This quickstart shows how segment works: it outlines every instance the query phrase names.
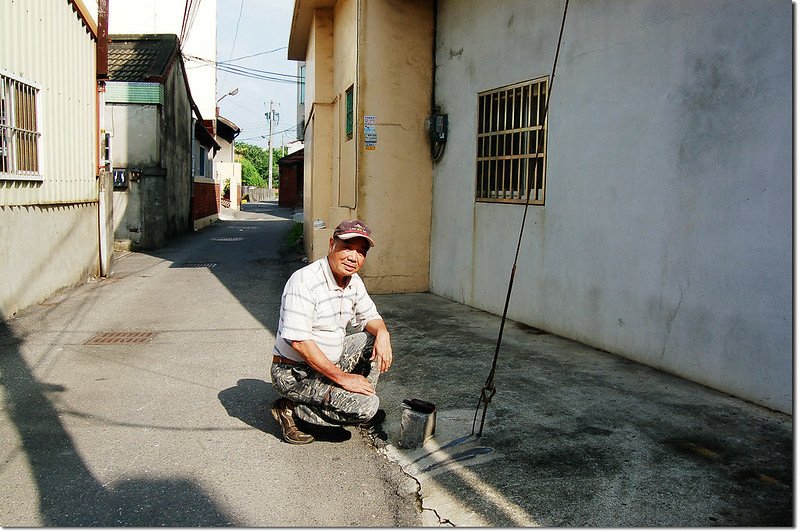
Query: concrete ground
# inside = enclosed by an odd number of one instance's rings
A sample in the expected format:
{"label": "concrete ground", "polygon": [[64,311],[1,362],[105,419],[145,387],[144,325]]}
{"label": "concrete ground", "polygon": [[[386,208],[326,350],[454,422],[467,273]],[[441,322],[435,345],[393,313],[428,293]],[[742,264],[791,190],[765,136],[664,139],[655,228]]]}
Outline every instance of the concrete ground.
{"label": "concrete ground", "polygon": [[[284,280],[303,263],[280,249],[291,224],[291,212],[272,203],[246,204],[241,212],[226,211],[221,221],[202,231],[176,239],[161,251],[120,256],[112,277],[62,293],[0,325],[0,440],[2,446],[0,526],[350,526],[373,527],[456,526],[624,526],[793,526],[793,446],[791,418],[597,350],[514,322],[507,322],[495,382],[497,392],[488,407],[482,437],[472,434],[480,393],[490,369],[500,318],[429,294],[379,295],[375,300],[393,335],[395,363],[377,387],[388,416],[381,430],[368,434],[355,429],[318,433],[322,440],[303,447],[285,444],[266,408],[276,396],[269,383],[268,360]],[[402,400],[420,398],[437,404],[435,436],[419,449],[399,448]],[[94,334],[112,331],[155,332],[145,344],[87,344]]]}

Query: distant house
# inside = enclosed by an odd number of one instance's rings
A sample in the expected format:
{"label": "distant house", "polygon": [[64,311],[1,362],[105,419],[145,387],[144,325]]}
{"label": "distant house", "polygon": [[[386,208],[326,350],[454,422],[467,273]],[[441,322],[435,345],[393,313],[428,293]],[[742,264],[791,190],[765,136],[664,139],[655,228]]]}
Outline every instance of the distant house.
{"label": "distant house", "polygon": [[222,189],[226,180],[232,181],[234,187],[238,187],[236,177],[241,175],[240,163],[234,161],[234,141],[241,131],[235,123],[221,116],[217,115],[213,125],[215,134],[214,138],[220,147],[213,159],[213,177],[195,177],[195,193],[193,199],[193,206],[194,228],[198,229],[213,222],[218,219],[221,203]]}
{"label": "distant house", "polygon": [[81,1],[3,2],[0,8],[0,280],[0,317],[7,318],[22,308],[40,302],[61,289],[79,285],[100,274],[99,200],[97,115],[98,97],[95,68],[97,25]]}
{"label": "distant house", "polygon": [[146,35],[110,35],[108,67],[109,80],[106,84],[105,124],[111,139],[111,157],[114,175],[114,237],[118,249],[152,249],[160,247],[169,239],[193,228],[192,203],[195,178],[213,176],[213,151],[220,147],[202,123],[202,117],[192,99],[176,34],[150,34]]}
{"label": "distant house", "polygon": [[304,169],[303,163],[304,159],[304,150],[302,148],[283,157],[278,160],[279,172],[279,193],[278,202],[280,207],[303,207],[303,199],[304,179],[303,175]]}
{"label": "distant house", "polygon": [[191,211],[192,228],[196,230],[212,223],[219,218],[220,183],[216,176],[217,163],[216,156],[221,149],[221,145],[216,141],[221,137],[212,134],[213,124],[209,124],[210,121],[194,121],[195,139],[193,146],[193,169]]}

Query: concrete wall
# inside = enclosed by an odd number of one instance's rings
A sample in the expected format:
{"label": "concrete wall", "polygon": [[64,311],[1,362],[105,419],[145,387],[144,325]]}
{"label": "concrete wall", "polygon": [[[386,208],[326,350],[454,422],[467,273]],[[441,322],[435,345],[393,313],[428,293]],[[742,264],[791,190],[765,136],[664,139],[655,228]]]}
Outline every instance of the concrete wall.
{"label": "concrete wall", "polygon": [[218,163],[215,168],[217,180],[223,188],[226,180],[230,180],[230,194],[231,208],[238,210],[240,205],[240,199],[242,186],[241,183],[241,163]]}
{"label": "concrete wall", "polygon": [[[192,146],[194,135],[191,104],[184,79],[185,72],[176,60],[165,82],[164,133],[161,137],[162,147],[161,155],[162,159],[161,166],[167,169],[167,179],[165,185],[165,203],[161,207],[156,202],[151,205],[165,214],[163,231],[164,241],[192,229],[191,210],[191,200],[193,187]],[[210,166],[212,161],[208,160],[205,165]],[[209,169],[208,177],[213,175]]]}
{"label": "concrete wall", "polygon": [[217,135],[215,138],[216,142],[220,145],[220,149],[216,153],[213,158],[213,163],[215,164],[221,162],[233,162],[235,158],[235,146],[234,142],[229,142],[225,139]]}
{"label": "concrete wall", "polygon": [[[577,1],[570,4],[549,116],[546,205],[530,207],[509,314],[511,318],[607,350],[787,413],[792,405],[792,4],[781,1]],[[478,0],[441,1],[436,98],[450,118],[450,137],[444,158],[435,168],[432,238],[431,291],[495,313],[501,314],[523,207],[474,202],[477,92],[550,74],[563,5],[560,1],[486,3]]]}
{"label": "concrete wall", "polygon": [[[358,168],[357,185],[358,202],[357,215],[372,228],[377,246],[371,251],[362,273],[368,287],[375,293],[390,293],[427,291],[429,286],[430,226],[433,165],[429,155],[428,136],[423,123],[430,112],[432,80],[433,14],[431,2],[427,0],[390,0],[381,2],[361,2],[356,124]],[[378,139],[374,150],[368,150],[364,140],[364,119],[367,115],[376,117],[375,129]]]}
{"label": "concrete wall", "polygon": [[143,223],[141,202],[147,182],[154,178],[151,169],[160,168],[161,106],[157,105],[131,104],[107,104],[106,109],[106,126],[112,137],[112,167],[119,168],[149,170],[138,179],[131,179],[127,190],[113,190],[113,224],[115,240],[127,243],[134,248],[140,248],[146,245],[142,240]]}
{"label": "concrete wall", "polygon": [[[332,182],[334,145],[333,140],[333,105],[334,101],[333,80],[333,54],[334,28],[333,11],[329,9],[315,9],[313,16],[308,41],[306,60],[306,124],[304,162],[304,239],[307,255],[311,261],[327,254],[332,228],[330,219],[330,210],[332,203]],[[324,229],[313,229],[313,222],[321,219],[328,227]]]}
{"label": "concrete wall", "polygon": [[0,206],[0,272],[6,281],[0,283],[0,318],[8,318],[21,309],[39,302],[63,289],[78,286],[99,275],[99,248],[97,203],[41,206]]}
{"label": "concrete wall", "polygon": [[175,62],[165,81],[165,105],[125,104],[110,104],[106,106],[106,126],[112,134],[112,163],[115,168],[137,169],[141,171],[140,177],[131,179],[127,190],[114,190],[114,236],[121,247],[135,249],[155,249],[164,245],[167,240],[192,228],[191,211],[192,181],[192,151],[193,135],[191,109],[179,63]]}
{"label": "concrete wall", "polygon": [[[327,254],[332,228],[345,219],[361,218],[372,228],[378,243],[361,273],[370,290],[376,293],[421,291],[428,290],[430,214],[432,171],[424,125],[430,107],[432,35],[433,19],[430,1],[358,2],[354,0],[339,0],[331,9],[315,9],[309,33],[306,60],[306,120],[304,174],[305,241],[309,258],[313,260]],[[379,143],[368,151],[364,139],[364,115],[375,116]],[[353,135],[346,133],[346,93],[352,86],[354,94]],[[324,228],[314,229],[314,221],[324,221]]]}

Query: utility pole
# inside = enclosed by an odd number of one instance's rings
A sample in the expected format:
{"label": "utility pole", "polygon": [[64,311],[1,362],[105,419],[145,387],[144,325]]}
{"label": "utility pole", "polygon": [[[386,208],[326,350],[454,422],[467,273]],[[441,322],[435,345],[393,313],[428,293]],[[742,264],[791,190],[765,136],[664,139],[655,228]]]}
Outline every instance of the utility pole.
{"label": "utility pole", "polygon": [[270,100],[270,105],[269,112],[267,113],[269,129],[268,138],[269,161],[268,180],[268,195],[269,199],[274,199],[273,184],[273,158],[272,139],[273,121],[277,125],[279,118],[275,116],[276,114],[273,110],[273,100]]}

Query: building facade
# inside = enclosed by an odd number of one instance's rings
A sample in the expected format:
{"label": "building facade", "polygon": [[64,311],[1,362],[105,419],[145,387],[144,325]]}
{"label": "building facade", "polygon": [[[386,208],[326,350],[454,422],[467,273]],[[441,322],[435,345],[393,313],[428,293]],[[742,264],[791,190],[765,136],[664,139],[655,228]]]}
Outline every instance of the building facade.
{"label": "building facade", "polygon": [[111,140],[111,160],[114,171],[114,234],[116,245],[121,249],[154,249],[163,246],[166,241],[193,228],[191,216],[194,177],[211,172],[209,148],[203,145],[203,138],[213,143],[213,139],[201,124],[193,119],[193,104],[180,54],[177,36],[165,34],[151,35],[111,35],[112,42],[109,46],[109,80],[106,84],[105,124]]}
{"label": "building facade", "polygon": [[304,239],[310,260],[326,255],[333,227],[343,220],[359,218],[372,228],[378,245],[372,251],[361,275],[373,293],[427,291],[429,284],[429,275],[432,163],[429,157],[425,120],[429,113],[432,82],[433,11],[430,1],[379,2],[298,0],[295,5],[288,55],[290,59],[305,61],[304,106]]}
{"label": "building facade", "polygon": [[789,414],[792,406],[792,7],[787,1],[573,1],[569,5],[547,119],[539,115],[548,88],[564,6],[563,0],[488,2],[476,0],[439,0],[435,99],[449,117],[450,133],[447,149],[434,171],[431,248],[431,292],[494,313],[501,314],[523,215],[526,184],[533,189],[509,311],[509,318],[585,343]]}
{"label": "building facade", "polygon": [[0,176],[0,294],[0,313],[4,319],[22,308],[39,302],[62,289],[79,285],[100,274],[98,152],[97,131],[98,95],[95,73],[97,24],[81,2],[0,2]]}

